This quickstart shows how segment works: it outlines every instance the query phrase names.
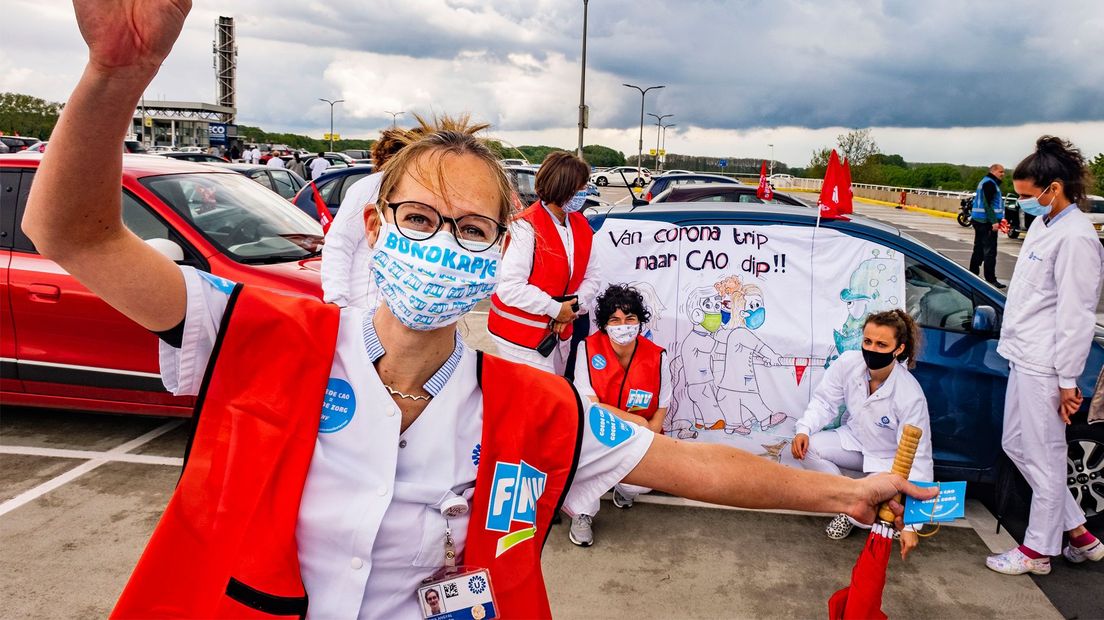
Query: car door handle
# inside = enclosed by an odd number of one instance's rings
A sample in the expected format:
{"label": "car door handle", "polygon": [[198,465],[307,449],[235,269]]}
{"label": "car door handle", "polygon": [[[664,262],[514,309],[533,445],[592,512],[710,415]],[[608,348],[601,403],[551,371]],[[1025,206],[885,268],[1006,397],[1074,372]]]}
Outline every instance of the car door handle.
{"label": "car door handle", "polygon": [[51,302],[57,302],[60,298],[60,289],[58,286],[45,284],[31,284],[28,288],[29,297],[34,301]]}

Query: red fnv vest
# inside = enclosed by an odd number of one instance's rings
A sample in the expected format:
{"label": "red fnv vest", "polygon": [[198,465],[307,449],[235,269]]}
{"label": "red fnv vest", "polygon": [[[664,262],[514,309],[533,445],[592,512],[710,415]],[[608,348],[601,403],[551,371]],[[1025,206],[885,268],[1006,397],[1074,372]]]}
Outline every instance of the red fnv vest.
{"label": "red fnv vest", "polygon": [[[598,331],[585,338],[590,383],[600,402],[612,405],[650,420],[658,408],[661,379],[661,362],[664,349],[642,336],[637,336],[635,350],[630,360],[627,371],[621,366],[607,334]],[[650,394],[644,407],[639,409],[640,401],[644,393]],[[630,406],[638,407],[630,410]]]}
{"label": "red fnv vest", "polygon": [[[295,531],[302,491],[316,441],[325,388],[330,373],[339,320],[339,308],[311,299],[290,297],[240,285],[231,296],[197,403],[195,433],[187,449],[181,480],[112,614],[117,618],[261,618],[305,616],[308,603],[299,568]],[[482,446],[465,551],[464,563],[489,568],[501,617],[551,618],[541,570],[540,555],[554,515],[559,509],[578,463],[583,413],[577,396],[563,378],[480,353],[479,374],[484,400]],[[528,466],[530,489],[544,486],[534,509],[515,500],[492,502],[497,472]],[[532,528],[532,537],[498,554],[499,540],[508,533]],[[522,408],[509,400],[520,386],[532,397]],[[509,515],[487,515],[496,506]]]}
{"label": "red fnv vest", "polygon": [[[552,297],[561,297],[575,294],[584,279],[591,253],[593,233],[586,217],[577,212],[567,214],[567,224],[571,229],[574,253],[572,264],[575,268],[570,270],[565,248],[552,217],[538,200],[519,215],[518,219],[527,221],[533,228],[535,236],[533,264],[528,283],[537,287]],[[548,333],[549,316],[533,314],[505,304],[496,293],[491,299],[492,307],[488,317],[488,330],[492,334],[514,344],[534,350]],[[568,340],[572,333],[572,324],[568,325],[560,335],[561,340]]]}

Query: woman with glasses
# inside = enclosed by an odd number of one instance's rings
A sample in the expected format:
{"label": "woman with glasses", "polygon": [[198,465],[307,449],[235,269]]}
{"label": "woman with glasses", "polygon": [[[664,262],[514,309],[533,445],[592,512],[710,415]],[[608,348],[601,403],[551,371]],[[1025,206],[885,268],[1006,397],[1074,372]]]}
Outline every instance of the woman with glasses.
{"label": "woman with glasses", "polygon": [[[642,329],[651,317],[640,292],[629,286],[612,283],[595,301],[595,315],[598,331],[588,336],[579,346],[574,372],[574,384],[581,397],[601,406],[621,419],[660,435],[672,392],[671,378],[664,349],[642,335]],[[600,508],[600,502],[596,498],[573,517],[568,539],[575,545],[588,547],[593,544],[592,520]],[[613,503],[617,508],[630,509],[636,496],[651,491],[645,487],[619,483],[613,487]]]}
{"label": "woman with glasses", "polygon": [[[468,611],[474,617],[551,617],[540,566],[540,552],[557,508],[584,505],[620,480],[718,504],[844,512],[870,522],[878,504],[902,490],[923,497],[932,496],[891,475],[855,481],[799,471],[724,446],[682,443],[640,431],[598,407],[585,411],[565,379],[470,350],[457,335],[456,320],[491,293],[499,276],[501,242],[511,205],[511,188],[495,157],[483,143],[460,131],[437,131],[404,148],[386,165],[378,203],[365,209],[365,235],[374,248],[372,271],[383,301],[374,314],[233,283],[172,262],[123,227],[121,216],[121,155],[105,151],[89,157],[83,144],[121,142],[137,103],[179,34],[190,4],[181,2],[75,0],[79,28],[89,47],[88,64],[60,119],[28,202],[23,226],[38,248],[119,311],[161,336],[162,377],[175,394],[197,394],[196,423],[180,481],[114,612],[117,617],[410,617],[420,615],[418,590],[454,585],[458,574],[481,602]],[[78,166],[84,171],[78,180],[66,172]]]}
{"label": "woman with glasses", "polygon": [[564,374],[569,352],[574,319],[588,310],[598,289],[600,277],[597,261],[591,261],[592,231],[586,218],[579,212],[585,203],[590,167],[574,154],[560,151],[548,154],[536,175],[535,187],[539,200],[519,214],[511,228],[510,242],[503,258],[501,278],[496,292],[491,301],[488,328],[500,356],[560,375]]}

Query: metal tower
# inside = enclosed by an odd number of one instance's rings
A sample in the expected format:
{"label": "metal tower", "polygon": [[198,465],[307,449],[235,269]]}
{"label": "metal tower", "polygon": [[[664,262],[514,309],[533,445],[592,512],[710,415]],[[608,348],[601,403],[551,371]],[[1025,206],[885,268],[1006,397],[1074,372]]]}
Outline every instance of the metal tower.
{"label": "metal tower", "polygon": [[220,16],[216,22],[215,37],[213,48],[217,88],[217,105],[233,109],[235,113],[227,116],[223,121],[231,124],[235,123],[236,109],[236,66],[238,50],[236,44],[234,18],[230,17]]}

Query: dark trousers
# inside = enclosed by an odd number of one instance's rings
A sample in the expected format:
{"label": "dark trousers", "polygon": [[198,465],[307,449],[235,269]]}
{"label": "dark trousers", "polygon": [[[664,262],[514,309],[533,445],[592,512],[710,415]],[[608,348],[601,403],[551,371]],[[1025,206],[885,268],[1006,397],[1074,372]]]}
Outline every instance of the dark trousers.
{"label": "dark trousers", "polygon": [[992,228],[994,224],[974,221],[972,225],[975,233],[972,255],[970,261],[970,271],[975,274],[979,274],[979,267],[984,267],[984,279],[991,282],[996,280],[995,269],[996,264],[998,232]]}

